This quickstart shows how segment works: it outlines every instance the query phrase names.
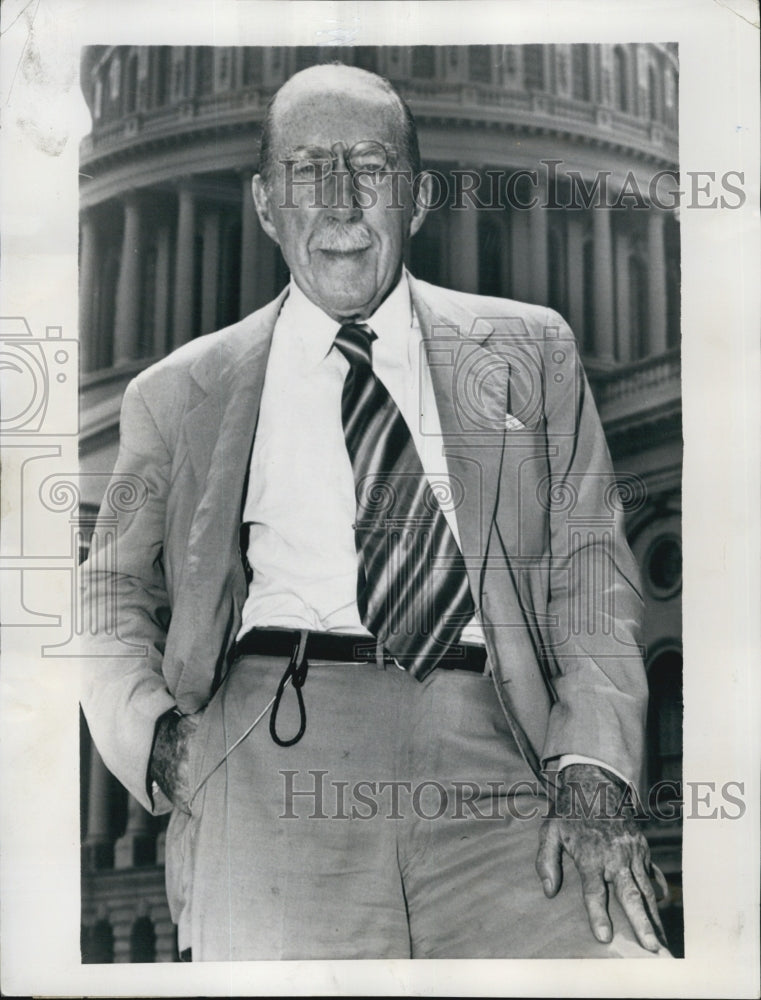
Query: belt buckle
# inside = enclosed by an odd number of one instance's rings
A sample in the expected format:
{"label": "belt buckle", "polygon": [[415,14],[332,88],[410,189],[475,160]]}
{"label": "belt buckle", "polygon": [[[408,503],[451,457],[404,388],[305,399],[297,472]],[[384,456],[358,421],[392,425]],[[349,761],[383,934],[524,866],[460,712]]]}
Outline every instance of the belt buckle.
{"label": "belt buckle", "polygon": [[378,644],[377,640],[372,640],[371,636],[366,637],[360,635],[350,638],[352,657],[353,662],[371,663],[377,660],[377,650]]}

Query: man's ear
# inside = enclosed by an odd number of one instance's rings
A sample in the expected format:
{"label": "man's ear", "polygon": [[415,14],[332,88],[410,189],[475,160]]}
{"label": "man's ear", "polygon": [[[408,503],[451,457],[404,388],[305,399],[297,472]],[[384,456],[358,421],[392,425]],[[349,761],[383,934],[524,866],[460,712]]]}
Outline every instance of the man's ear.
{"label": "man's ear", "polygon": [[414,236],[419,230],[427,214],[433,199],[433,180],[430,172],[422,171],[415,180],[415,185],[413,193],[414,199],[414,206],[412,218],[410,224],[410,237]]}
{"label": "man's ear", "polygon": [[273,241],[279,244],[277,233],[272,217],[269,195],[266,184],[260,174],[255,174],[252,179],[252,192],[255,205],[262,228]]}

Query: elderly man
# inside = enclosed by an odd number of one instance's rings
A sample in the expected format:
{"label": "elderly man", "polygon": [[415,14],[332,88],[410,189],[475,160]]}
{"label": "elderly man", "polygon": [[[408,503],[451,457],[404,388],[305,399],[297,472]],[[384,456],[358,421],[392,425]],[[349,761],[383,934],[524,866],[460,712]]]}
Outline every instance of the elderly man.
{"label": "elderly man", "polygon": [[167,887],[182,952],[193,960],[418,957],[609,957],[662,952],[647,844],[626,814],[626,791],[640,780],[646,683],[635,635],[640,601],[604,438],[568,329],[559,316],[540,307],[456,293],[415,281],[402,265],[405,248],[424,220],[431,178],[421,171],[414,124],[407,106],[387,81],[359,69],[330,64],[299,72],[278,91],[267,113],[253,195],[262,226],[282,250],[292,281],[276,301],[231,327],[188,344],[136,378],[125,393],[117,476],[137,473],[145,483],[146,503],[121,517],[114,553],[92,552],[92,601],[116,600],[117,637],[98,636],[82,702],[94,739],[110,769],[149,810],[172,813],[166,845]]}

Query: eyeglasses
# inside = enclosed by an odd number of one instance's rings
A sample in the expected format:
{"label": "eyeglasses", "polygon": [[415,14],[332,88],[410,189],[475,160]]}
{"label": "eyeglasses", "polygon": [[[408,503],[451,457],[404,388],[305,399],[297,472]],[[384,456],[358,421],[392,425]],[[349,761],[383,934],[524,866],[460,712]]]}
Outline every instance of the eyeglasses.
{"label": "eyeglasses", "polygon": [[344,162],[352,178],[359,173],[377,180],[398,162],[398,150],[393,146],[388,146],[373,140],[361,140],[348,149],[344,142],[337,142],[329,149],[321,147],[308,146],[296,148],[283,162],[292,165],[295,175],[317,181],[325,180],[333,170],[337,169],[339,160],[338,151],[342,151]]}

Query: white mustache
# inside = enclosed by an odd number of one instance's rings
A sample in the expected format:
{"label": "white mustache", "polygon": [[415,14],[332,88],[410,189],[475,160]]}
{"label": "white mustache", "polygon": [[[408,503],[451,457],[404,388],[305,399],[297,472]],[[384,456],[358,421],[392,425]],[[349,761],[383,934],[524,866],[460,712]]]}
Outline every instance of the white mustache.
{"label": "white mustache", "polygon": [[324,223],[319,232],[315,233],[310,241],[310,249],[332,252],[351,252],[369,248],[372,242],[371,233],[367,226],[360,222],[346,224],[332,220]]}

